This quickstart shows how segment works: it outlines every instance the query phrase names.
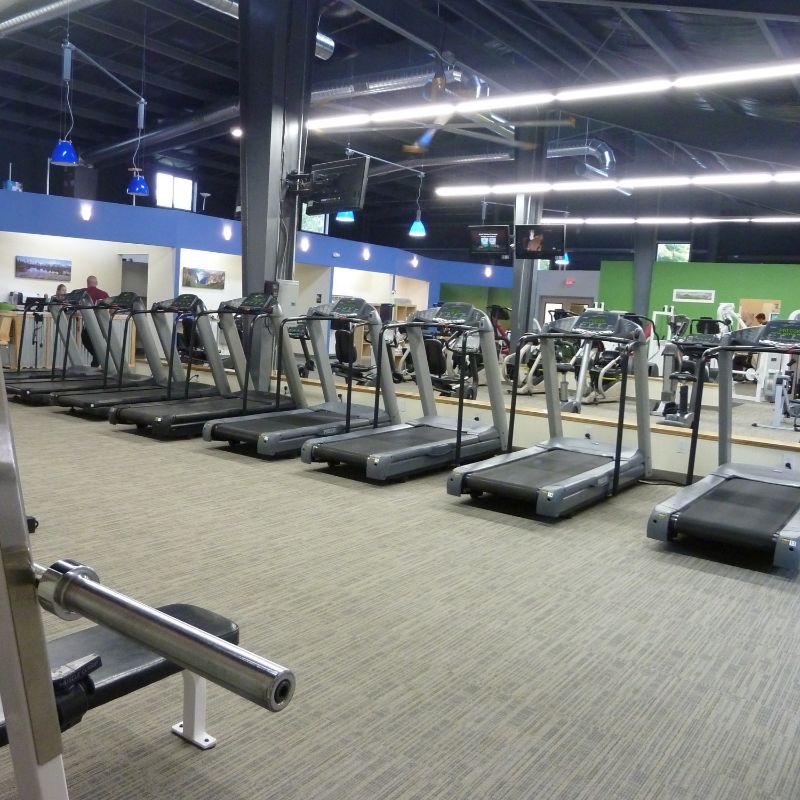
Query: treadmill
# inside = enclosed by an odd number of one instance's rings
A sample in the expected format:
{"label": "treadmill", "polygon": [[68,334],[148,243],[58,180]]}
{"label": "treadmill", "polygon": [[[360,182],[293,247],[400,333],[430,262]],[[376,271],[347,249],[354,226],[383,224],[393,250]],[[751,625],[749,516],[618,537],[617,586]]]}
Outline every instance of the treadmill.
{"label": "treadmill", "polygon": [[[456,468],[448,478],[447,493],[457,496],[466,493],[477,499],[483,492],[532,504],[537,515],[549,518],[559,518],[601,501],[651,474],[651,455],[646,338],[641,327],[620,313],[589,309],[576,316],[563,318],[549,323],[543,332],[525,334],[518,342],[518,352],[527,340],[538,339],[541,346],[550,438],[541,444],[513,452],[513,424],[516,407],[516,391],[512,396],[511,429],[506,452],[482,462]],[[627,353],[621,360],[620,409],[616,443],[564,437],[558,390],[558,376],[555,343],[558,339],[588,342],[599,340],[620,345]],[[622,440],[628,371],[631,355],[633,359],[637,421],[637,448],[623,447]]]}
{"label": "treadmill", "polygon": [[[800,355],[800,321],[772,320],[763,325],[726,334],[718,347],[706,351],[699,363],[692,440],[686,486],[669,499],[655,507],[648,520],[647,537],[668,542],[680,537],[760,551],[771,556],[774,566],[796,573],[800,564],[800,477],[797,471],[783,466],[770,467],[731,462],[733,359],[737,353],[772,353]],[[718,465],[708,476],[692,484],[698,436],[705,366],[715,356],[719,366]]]}
{"label": "treadmill", "polygon": [[[68,388],[52,393],[52,402],[82,415],[100,418],[107,418],[111,408],[118,405],[210,396],[220,394],[214,385],[189,381],[190,373],[184,370],[176,349],[175,334],[176,327],[185,317],[193,317],[206,309],[197,295],[184,294],[172,299],[157,302],[147,311],[141,298],[132,293],[126,293],[125,310],[129,312],[130,319],[136,330],[136,341],[142,345],[152,377],[144,383],[132,386],[127,382],[112,382],[106,387],[91,390]],[[119,301],[119,297],[101,303]]]}
{"label": "treadmill", "polygon": [[48,405],[52,402],[51,393],[67,390],[85,390],[105,387],[121,377],[127,385],[137,385],[148,380],[145,376],[136,376],[125,363],[120,340],[116,337],[107,338],[110,329],[112,304],[116,298],[110,298],[106,304],[95,306],[84,288],[69,293],[67,307],[62,313],[66,318],[65,336],[67,349],[66,358],[73,363],[79,363],[80,355],[75,353],[78,346],[70,334],[70,322],[78,314],[89,335],[95,350],[103,364],[91,375],[69,377],[57,370],[55,379],[33,379],[14,381],[9,379],[6,384],[6,392],[12,400],[32,405]]}
{"label": "treadmill", "polygon": [[[468,303],[446,303],[440,307],[418,311],[410,315],[405,323],[389,323],[384,329],[404,326],[415,367],[415,378],[418,388],[424,416],[407,422],[306,441],[301,450],[301,458],[305,463],[326,462],[332,466],[341,463],[360,468],[368,479],[382,482],[428,471],[452,466],[460,461],[480,460],[505,448],[507,429],[504,398],[492,324],[485,313]],[[477,334],[490,399],[492,423],[483,422],[478,419],[461,424],[458,418],[438,415],[432,381],[425,350],[423,331],[431,328],[460,331],[466,341]],[[394,398],[394,384],[386,382],[386,391]],[[381,368],[381,389],[385,370]],[[379,365],[385,363],[382,356]]]}
{"label": "treadmill", "polygon": [[[193,337],[198,334],[219,393],[212,396],[113,406],[107,416],[111,424],[135,426],[159,438],[200,435],[206,422],[216,419],[272,411],[276,405],[276,394],[269,391],[274,335],[279,330],[283,315],[275,295],[266,293],[253,293],[244,298],[223,302],[217,310],[220,327],[228,347],[240,389],[235,392],[231,390],[209,319],[208,310],[196,314]],[[247,355],[236,326],[236,318],[250,322],[244,326]],[[295,407],[292,398],[281,398],[281,405],[288,410]]]}
{"label": "treadmill", "polygon": [[[69,348],[68,343],[68,320],[70,316],[64,311],[74,311],[75,306],[69,305],[69,298],[79,299],[86,290],[80,289],[74,291],[63,299],[52,298],[44,311],[44,301],[37,298],[27,298],[23,312],[21,329],[19,334],[20,346],[18,351],[16,367],[4,367],[3,371],[6,381],[15,382],[32,379],[42,379],[53,380],[60,377],[94,377],[98,370],[86,363],[77,347]],[[51,366],[21,367],[22,362],[25,334],[30,316],[34,316],[34,327],[36,323],[35,316],[49,313],[53,320],[51,332],[53,353],[51,359]],[[35,305],[31,303],[32,299],[38,301]],[[46,329],[42,324],[42,331]]]}
{"label": "treadmill", "polygon": [[[278,368],[278,381],[284,364],[291,394],[299,407],[292,410],[282,410],[278,405],[272,413],[252,415],[226,420],[214,420],[205,424],[202,437],[207,441],[223,441],[255,447],[257,453],[266,456],[298,455],[305,440],[331,436],[374,425],[382,426],[401,422],[393,387],[392,367],[386,346],[382,342],[382,321],[375,308],[360,298],[346,297],[335,303],[311,307],[305,317],[283,321],[305,323],[311,342],[314,360],[318,367],[325,403],[307,407],[288,332],[282,335],[281,361]],[[363,324],[367,326],[376,364],[382,359],[383,398],[386,410],[377,410],[371,406],[351,403],[352,377],[348,378],[348,401],[339,399],[328,353],[328,320],[334,329],[352,329],[353,325]]]}

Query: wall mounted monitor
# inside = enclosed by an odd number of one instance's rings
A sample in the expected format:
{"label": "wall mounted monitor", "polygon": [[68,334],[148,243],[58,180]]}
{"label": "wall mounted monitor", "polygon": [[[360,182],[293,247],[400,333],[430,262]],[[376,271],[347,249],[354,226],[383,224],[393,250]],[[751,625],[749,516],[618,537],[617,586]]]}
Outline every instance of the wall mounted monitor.
{"label": "wall mounted monitor", "polygon": [[691,243],[687,242],[660,242],[657,247],[656,261],[679,262],[690,262]]}
{"label": "wall mounted monitor", "polygon": [[489,259],[510,260],[510,229],[508,225],[477,225],[468,227],[469,235],[469,250],[471,257],[477,260]]}
{"label": "wall mounted monitor", "polygon": [[306,215],[317,215],[337,212],[341,210],[363,209],[366,193],[369,163],[369,157],[354,157],[346,160],[322,163],[312,167],[310,185],[304,188],[302,195],[306,203]]}
{"label": "wall mounted monitor", "polygon": [[534,224],[530,225],[515,225],[515,254],[518,259],[552,259],[561,256],[565,253],[565,235],[566,227],[562,225],[551,225]]}

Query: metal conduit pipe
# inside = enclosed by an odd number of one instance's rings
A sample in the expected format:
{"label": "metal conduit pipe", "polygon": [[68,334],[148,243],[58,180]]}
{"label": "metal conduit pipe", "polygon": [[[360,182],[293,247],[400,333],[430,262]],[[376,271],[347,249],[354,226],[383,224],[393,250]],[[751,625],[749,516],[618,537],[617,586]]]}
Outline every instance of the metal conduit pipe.
{"label": "metal conduit pipe", "polygon": [[376,177],[399,171],[403,168],[424,168],[444,166],[466,165],[470,164],[492,162],[504,162],[513,161],[514,157],[511,152],[498,152],[496,153],[460,155],[426,158],[413,159],[400,162],[396,165],[382,164],[370,170],[370,177]]}
{"label": "metal conduit pipe", "polygon": [[[108,0],[54,0],[56,1],[21,12],[10,18],[0,21],[0,37],[24,30],[47,21],[99,5]],[[217,11],[231,17],[238,19],[238,4],[229,0],[193,0],[200,5]],[[335,42],[329,37],[317,31],[315,57],[325,60],[331,59],[335,48]],[[0,12],[17,4],[0,2]]]}
{"label": "metal conduit pipe", "polygon": [[547,148],[546,158],[591,158],[597,161],[606,175],[611,175],[615,171],[616,159],[614,152],[607,143],[597,139],[576,139],[572,140],[551,142]]}

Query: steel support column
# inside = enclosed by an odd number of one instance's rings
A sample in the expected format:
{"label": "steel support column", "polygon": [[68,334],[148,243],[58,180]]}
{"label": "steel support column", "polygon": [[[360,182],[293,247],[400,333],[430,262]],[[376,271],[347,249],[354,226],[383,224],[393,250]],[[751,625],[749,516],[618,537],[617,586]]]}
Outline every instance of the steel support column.
{"label": "steel support column", "polygon": [[[521,335],[530,330],[533,312],[533,300],[536,290],[536,274],[540,263],[535,260],[514,258],[514,264],[511,330],[512,348]],[[546,128],[516,127],[515,140],[520,146],[515,149],[515,180],[519,182],[530,182],[544,179],[546,152]],[[541,220],[543,205],[542,195],[517,195],[515,205],[515,224],[532,224]]]}
{"label": "steel support column", "polygon": [[305,156],[306,133],[304,124],[309,101],[311,69],[314,56],[318,19],[318,0],[243,0],[239,5],[240,45],[240,117],[244,135],[241,141],[241,179],[243,255],[243,292],[263,291],[264,281],[292,277],[297,209],[297,201],[285,193],[284,178],[290,172],[302,169]]}
{"label": "steel support column", "polygon": [[649,226],[637,225],[634,229],[633,239],[634,251],[634,307],[631,311],[638,314],[650,315],[652,310],[649,306],[653,273],[653,266],[657,256],[658,228]]}

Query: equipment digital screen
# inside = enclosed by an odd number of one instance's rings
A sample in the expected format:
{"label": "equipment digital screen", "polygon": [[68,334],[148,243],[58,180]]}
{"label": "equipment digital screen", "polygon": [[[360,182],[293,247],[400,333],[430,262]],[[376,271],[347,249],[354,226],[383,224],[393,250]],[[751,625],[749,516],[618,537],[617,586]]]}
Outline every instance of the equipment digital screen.
{"label": "equipment digital screen", "polygon": [[476,258],[493,258],[510,259],[510,241],[509,226],[504,225],[469,226],[470,255]]}
{"label": "equipment digital screen", "polygon": [[617,315],[606,313],[594,313],[590,314],[581,314],[575,323],[573,330],[582,330],[590,332],[607,333],[611,334],[616,330],[618,319]]}
{"label": "equipment digital screen", "polygon": [[334,306],[331,312],[332,314],[350,317],[359,316],[365,304],[364,300],[360,298],[347,297],[349,298],[341,298]]}
{"label": "equipment digital screen", "polygon": [[515,254],[518,259],[533,259],[537,258],[548,259],[563,255],[565,251],[565,245],[566,227],[562,225],[519,225],[515,226]]}
{"label": "equipment digital screen", "polygon": [[63,302],[70,304],[76,304],[83,300],[86,293],[85,289],[81,288],[70,291],[65,297]]}
{"label": "equipment digital screen", "polygon": [[162,305],[165,309],[178,312],[187,312],[194,311],[199,303],[199,299],[196,295],[188,294],[183,294],[173,299],[172,301],[168,301]]}
{"label": "equipment digital screen", "polygon": [[119,309],[131,309],[134,303],[139,297],[133,292],[124,292],[114,297],[109,298],[104,302]]}
{"label": "equipment digital screen", "polygon": [[473,306],[467,303],[445,303],[438,311],[436,315],[437,319],[447,322],[456,323],[464,321],[472,311]]}
{"label": "equipment digital screen", "polygon": [[772,320],[766,323],[758,341],[765,341],[781,344],[796,346],[800,345],[800,321],[778,320]]}
{"label": "equipment digital screen", "polygon": [[264,293],[253,293],[244,298],[239,308],[241,311],[254,310],[261,310],[266,306],[271,305],[272,296]]}

